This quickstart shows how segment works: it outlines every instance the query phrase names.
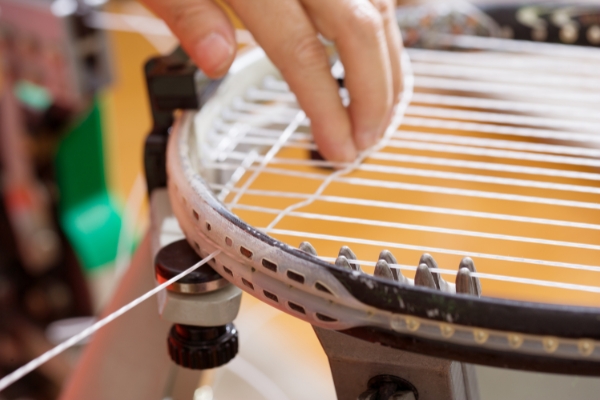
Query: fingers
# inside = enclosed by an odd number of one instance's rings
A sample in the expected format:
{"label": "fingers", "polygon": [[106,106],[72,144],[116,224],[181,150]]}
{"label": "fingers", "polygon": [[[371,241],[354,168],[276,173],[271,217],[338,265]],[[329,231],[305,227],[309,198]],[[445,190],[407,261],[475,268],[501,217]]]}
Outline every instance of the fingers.
{"label": "fingers", "polygon": [[229,0],[228,2],[274,63],[279,69],[297,98],[299,103],[310,119],[314,138],[323,156],[332,161],[353,161],[357,154],[352,138],[351,122],[339,96],[337,82],[333,79],[325,50],[318,39],[316,31],[303,8],[297,1],[283,0]]}
{"label": "fingers", "polygon": [[396,0],[370,0],[378,10],[382,16],[386,38],[387,46],[390,59],[390,64],[393,83],[393,96],[394,104],[398,102],[403,86],[401,66],[401,52],[403,47],[402,40],[395,13]]}
{"label": "fingers", "polygon": [[345,83],[350,95],[349,111],[353,129],[354,140],[358,149],[362,150],[376,143],[388,123],[392,107],[393,84],[383,19],[376,8],[367,0],[347,0],[341,1],[303,0],[308,12],[316,23],[317,28],[329,39],[335,43],[346,72]]}
{"label": "fingers", "polygon": [[225,74],[233,61],[235,56],[236,46],[234,29],[224,11],[211,0],[142,0],[149,8],[165,21],[173,32],[179,39],[183,48],[200,69],[211,78],[218,78]]}

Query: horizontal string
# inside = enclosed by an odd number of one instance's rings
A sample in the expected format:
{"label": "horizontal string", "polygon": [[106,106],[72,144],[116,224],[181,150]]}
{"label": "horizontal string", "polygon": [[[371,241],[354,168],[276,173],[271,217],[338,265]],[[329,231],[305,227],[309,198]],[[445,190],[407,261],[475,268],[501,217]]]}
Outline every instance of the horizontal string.
{"label": "horizontal string", "polygon": [[519,53],[528,53],[548,56],[554,59],[563,57],[573,59],[580,58],[591,61],[600,61],[600,52],[598,49],[562,44],[544,43],[485,37],[460,35],[437,35],[437,44],[444,45],[451,45],[471,51],[476,49],[481,50],[488,50]]}
{"label": "horizontal string", "polygon": [[[600,293],[600,287],[585,285],[572,284],[568,283],[551,281],[502,275],[479,272],[471,272],[471,276],[476,278],[485,279],[537,286],[547,287],[577,291],[596,293]],[[416,272],[417,268],[412,266],[400,264],[388,264],[389,268],[406,271]],[[430,268],[429,270],[433,273],[456,276],[459,271],[439,268]],[[362,266],[375,267],[377,262],[359,260],[351,261]],[[336,257],[317,256],[325,262],[335,263]]]}
{"label": "horizontal string", "polygon": [[403,126],[409,126],[467,132],[507,136],[515,136],[528,138],[558,140],[563,141],[574,142],[595,143],[600,141],[597,135],[586,133],[581,134],[577,133],[554,130],[496,125],[477,122],[458,121],[430,118],[407,116]]}
{"label": "horizontal string", "polygon": [[[424,116],[438,118],[448,118],[493,123],[499,123],[537,127],[552,128],[555,135],[557,128],[573,130],[566,133],[570,136],[564,140],[571,140],[575,137],[591,141],[600,141],[596,136],[578,133],[579,129],[594,134],[600,129],[600,122],[588,122],[579,120],[585,117],[597,117],[592,109],[585,112],[580,108],[568,108],[570,119],[563,119],[517,115],[509,115],[505,113],[499,113],[475,111],[468,111],[434,107],[426,107],[413,105],[407,108],[407,115]],[[424,94],[416,94],[414,102],[435,105],[489,109],[524,112],[531,108],[540,113],[544,109],[543,105],[519,102],[514,102],[465,97]],[[277,122],[286,122],[298,111],[297,107],[285,107],[268,105],[245,101],[241,98],[237,98],[232,104],[230,109],[223,114],[231,120],[232,113],[239,113],[252,115],[259,114],[274,114]],[[546,113],[555,115],[562,107],[547,105]],[[574,109],[580,112],[578,120],[572,120]],[[273,99],[281,95],[277,92]]]}
{"label": "horizontal string", "polygon": [[540,197],[501,193],[497,192],[487,192],[478,190],[474,190],[444,187],[429,185],[415,184],[360,178],[338,178],[338,182],[361,186],[399,190],[414,191],[438,194],[488,199],[549,205],[551,206],[568,207],[597,210],[600,210],[600,204],[594,203]]}
{"label": "horizontal string", "polygon": [[411,163],[449,167],[472,169],[483,171],[492,171],[510,173],[563,178],[589,180],[596,181],[600,180],[600,174],[547,168],[543,168],[487,162],[469,161],[457,159],[440,158],[423,156],[416,156],[393,153],[380,152],[376,154],[371,155],[371,159],[376,160],[389,161],[405,163]]}
{"label": "horizontal string", "polygon": [[[589,108],[561,106],[549,104],[530,103],[521,101],[510,101],[467,96],[454,96],[434,94],[416,93],[412,103],[425,103],[433,105],[464,107],[501,111],[534,112],[553,116],[545,118],[519,115],[508,115],[504,113],[493,113],[469,112],[445,109],[441,111],[446,113],[455,112],[449,117],[489,122],[519,124],[531,126],[548,127],[554,129],[561,128],[575,130],[586,130],[593,133],[597,132],[599,123],[586,122],[580,119],[600,119],[595,113],[596,107]],[[277,112],[287,115],[291,114],[297,107],[295,96],[290,93],[260,89],[255,88],[248,97],[249,102],[239,98],[231,105],[235,110],[253,113],[267,113],[274,110],[272,105],[259,104],[253,101],[288,101],[290,105],[282,108],[278,105]],[[423,114],[422,107],[411,105],[407,110],[408,115],[419,115]],[[557,119],[556,114],[563,114],[569,118]],[[425,113],[425,115],[434,117],[439,115],[433,113],[429,114]],[[592,136],[586,136],[594,140],[599,140]],[[581,135],[573,132],[568,132],[572,135]]]}
{"label": "horizontal string", "polygon": [[[497,114],[443,109],[427,107],[419,107],[413,106],[408,109],[407,113],[422,116],[445,118],[472,119],[488,122],[523,123],[532,117],[508,117],[503,114]],[[478,139],[468,138],[473,142],[488,147],[492,146],[498,148],[517,148],[523,150],[531,150],[539,152],[551,152],[559,154],[566,154],[585,155],[593,157],[598,157],[600,151],[592,149],[573,146],[566,146],[499,141],[495,142],[490,139]],[[541,137],[568,140],[582,140],[590,142],[600,141],[596,135],[585,135],[568,132],[563,133],[557,132],[539,132],[536,136]],[[416,140],[433,140],[425,134],[415,135]],[[248,115],[244,118],[239,117],[244,113],[235,113],[235,116],[242,120],[249,118],[258,118],[253,115]],[[289,119],[279,116],[275,120],[282,123],[288,123]],[[551,127],[555,121],[551,120],[542,125]],[[516,129],[504,131],[510,134],[519,133]],[[589,124],[595,129],[600,128],[600,124]],[[415,122],[408,117],[407,123]],[[532,130],[527,134],[532,137]],[[437,135],[439,137],[448,136],[450,135]],[[543,120],[540,117],[533,120]],[[453,138],[447,138],[446,142]],[[464,141],[468,139],[460,138]],[[439,125],[443,126],[442,122]]]}
{"label": "horizontal string", "polygon": [[[431,118],[424,118],[412,116],[406,116],[403,121],[403,125],[466,131],[535,138],[560,140],[572,142],[576,141],[587,142],[600,142],[600,138],[594,132],[588,133],[581,133],[559,130],[554,125],[551,130],[538,128],[509,126],[503,126],[491,123],[442,120],[436,118],[432,115],[425,115]],[[539,104],[493,100],[472,97],[436,95],[417,93],[415,97],[415,102],[422,102],[447,106],[467,107],[487,109],[512,110],[511,104],[515,104],[513,108],[524,107],[524,105],[539,106]],[[585,118],[577,114],[576,110],[582,111],[580,107],[549,106],[548,113],[556,114],[558,109],[563,109],[571,117]],[[248,127],[251,133],[261,135],[271,136],[280,134],[280,131],[261,127]],[[214,125],[220,129],[225,130],[231,129],[234,124],[226,124],[218,120]],[[312,140],[312,135],[305,133],[295,133],[293,137]],[[501,119],[507,114],[495,113],[494,117],[500,118],[500,122],[509,123],[508,119]],[[267,113],[270,111],[270,106],[261,105],[266,109],[261,111]],[[594,116],[595,107],[591,113],[587,111],[581,114]],[[290,108],[291,112],[296,108]],[[239,112],[243,109],[235,109]],[[497,102],[503,104],[498,106]]]}
{"label": "horizontal string", "polygon": [[472,67],[477,66],[483,68],[497,68],[500,64],[506,70],[513,70],[517,72],[527,72],[534,74],[542,71],[557,74],[561,76],[567,76],[571,75],[582,76],[588,76],[600,78],[600,73],[594,63],[583,63],[579,60],[571,57],[558,57],[546,55],[502,53],[494,52],[453,51],[429,49],[408,48],[404,50],[409,54],[413,62],[425,62],[430,63]]}
{"label": "horizontal string", "polygon": [[[356,205],[368,207],[373,207],[397,210],[413,211],[427,213],[486,219],[553,226],[578,229],[600,230],[600,225],[596,224],[528,217],[514,215],[493,213],[437,207],[418,205],[396,202],[389,202],[376,200],[348,197],[321,195],[318,200],[320,201],[338,204]],[[244,192],[248,195],[300,199],[309,197],[309,194],[284,191],[249,189]],[[216,190],[220,190],[225,185],[217,184],[209,184],[210,187]]]}
{"label": "horizontal string", "polygon": [[[600,245],[594,245],[590,244],[533,238],[521,236],[506,235],[475,231],[418,225],[361,218],[342,216],[293,211],[287,215],[293,217],[314,220],[345,223],[408,230],[466,236],[481,238],[500,240],[520,242],[545,245],[576,248],[590,250],[600,251]],[[237,203],[229,205],[232,210],[238,209],[241,210],[254,211],[263,213],[278,214],[283,210],[273,208],[258,206],[246,205]]]}
{"label": "horizontal string", "polygon": [[[432,247],[374,240],[368,239],[322,234],[312,232],[298,231],[273,228],[268,230],[269,234],[297,237],[308,239],[312,239],[339,242],[345,245],[354,244],[373,246],[379,247],[382,251],[387,248],[418,251],[423,252],[462,256],[474,257],[499,261],[528,264],[540,266],[595,272],[600,272],[600,266],[595,266],[535,259],[520,257],[516,257],[470,251],[448,249]],[[266,230],[266,228],[256,228],[260,230]]]}
{"label": "horizontal string", "polygon": [[[600,180],[600,174],[545,168],[532,167],[493,163],[421,156],[417,156],[394,153],[382,152],[372,154],[369,158],[372,160],[389,161],[400,163],[406,163],[432,165],[470,169],[532,175],[597,181]],[[277,164],[304,167],[338,168],[343,167],[346,163],[337,163],[324,160],[273,158],[270,165]],[[228,153],[224,159],[241,160],[246,159],[247,154],[242,152],[232,151]],[[207,163],[206,167],[213,168],[213,164]],[[384,165],[374,164],[381,167],[389,167]],[[358,170],[361,170],[362,166],[358,166]]]}
{"label": "horizontal string", "polygon": [[[501,150],[479,147],[468,146],[461,143],[469,143],[471,138],[452,135],[431,134],[422,132],[415,132],[407,130],[403,130],[396,133],[393,140],[388,143],[388,147],[449,153],[471,155],[480,157],[503,158],[526,161],[534,161],[550,163],[576,165],[594,167],[600,167],[600,160],[595,158],[576,157],[544,154],[524,151]],[[245,137],[238,140],[237,144],[253,144],[263,146],[272,146],[276,141],[275,137],[271,138],[265,137],[258,138],[250,137]],[[543,151],[547,146],[557,152],[563,151],[566,146],[526,144],[520,144],[516,142],[512,148],[538,150]],[[281,148],[295,148],[309,150],[317,150],[316,144],[294,141],[287,141]],[[474,142],[483,146],[487,145],[500,147],[509,141],[479,142],[474,138]],[[586,153],[595,154],[597,150],[582,148],[574,148],[573,154]],[[423,141],[427,138],[430,142]],[[448,142],[458,144],[447,144]]]}
{"label": "horizontal string", "polygon": [[466,79],[474,81],[492,81],[498,83],[502,82],[521,85],[531,85],[540,86],[546,88],[575,89],[583,91],[596,91],[600,89],[600,79],[588,76],[583,77],[572,74],[562,74],[545,71],[539,71],[535,74],[530,71],[522,71],[508,70],[494,66],[489,66],[485,68],[463,65],[457,66],[445,64],[424,63],[415,61],[413,67],[417,76],[422,75],[443,77],[455,79]]}
{"label": "horizontal string", "polygon": [[403,140],[390,141],[389,147],[393,148],[402,149],[419,150],[440,153],[460,154],[481,157],[510,159],[511,160],[540,162],[547,163],[591,167],[600,167],[600,159],[551,155],[518,151],[492,149],[460,145],[431,143],[429,142]]}
{"label": "horizontal string", "polygon": [[437,105],[466,108],[483,109],[508,112],[531,113],[542,115],[561,115],[569,119],[583,119],[600,121],[600,116],[595,113],[593,108],[573,107],[562,105],[558,105],[505,100],[466,96],[457,96],[440,94],[422,93],[416,93],[413,98],[414,103]]}
{"label": "horizontal string", "polygon": [[[452,195],[508,201],[542,204],[554,206],[600,210],[600,204],[595,203],[531,196],[474,190],[409,183],[363,178],[334,176],[336,177],[331,178],[332,182],[342,183],[360,186],[382,188],[396,190],[418,191],[437,194]],[[268,167],[262,167],[260,171],[281,175],[320,180],[327,180],[331,176],[313,173]],[[209,164],[206,168],[217,169],[236,169],[237,165],[222,163],[218,164]],[[439,172],[439,179],[450,176],[450,173]],[[434,171],[422,170],[434,177],[435,175]],[[249,167],[248,171],[257,171],[258,167]],[[363,171],[369,164],[365,164],[360,167]]]}
{"label": "horizontal string", "polygon": [[492,123],[498,123],[525,126],[549,128],[570,130],[576,133],[585,132],[596,133],[600,127],[600,123],[588,122],[545,117],[538,117],[497,113],[493,112],[469,111],[445,108],[419,106],[413,105],[407,109],[407,114],[427,117],[474,121]]}
{"label": "horizontal string", "polygon": [[431,77],[417,76],[415,79],[417,88],[438,89],[449,90],[461,92],[480,93],[489,97],[492,95],[506,96],[512,98],[528,98],[546,102],[552,100],[558,102],[567,102],[572,104],[579,104],[596,105],[600,103],[600,95],[570,90],[556,90],[546,89],[524,85],[514,85],[502,83],[486,82],[480,82]]}

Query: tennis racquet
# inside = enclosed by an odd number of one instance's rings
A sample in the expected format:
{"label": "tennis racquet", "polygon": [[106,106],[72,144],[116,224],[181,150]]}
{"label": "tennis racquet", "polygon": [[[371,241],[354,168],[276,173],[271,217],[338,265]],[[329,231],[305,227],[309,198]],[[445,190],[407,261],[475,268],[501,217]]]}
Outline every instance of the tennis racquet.
{"label": "tennis racquet", "polygon": [[438,35],[427,40],[434,48],[408,50],[403,61],[405,89],[393,121],[381,142],[350,164],[333,164],[315,157],[309,122],[279,74],[259,48],[241,57],[201,110],[179,112],[171,130],[167,155],[168,188],[173,210],[190,244],[204,257],[220,249],[211,266],[229,281],[267,304],[315,325],[392,347],[471,363],[570,374],[597,375],[600,370],[599,254],[600,248],[599,156],[600,54],[598,50],[462,36]]}

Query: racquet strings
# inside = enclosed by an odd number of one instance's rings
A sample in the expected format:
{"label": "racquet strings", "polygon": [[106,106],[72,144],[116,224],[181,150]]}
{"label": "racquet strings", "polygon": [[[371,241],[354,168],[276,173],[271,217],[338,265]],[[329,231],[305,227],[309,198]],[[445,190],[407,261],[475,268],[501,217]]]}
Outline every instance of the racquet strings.
{"label": "racquet strings", "polygon": [[497,40],[457,38],[454,47],[477,46],[478,51],[409,50],[415,77],[414,94],[400,125],[363,162],[352,165],[336,165],[309,157],[316,149],[310,138],[309,122],[300,111],[285,82],[271,76],[225,107],[213,126],[211,141],[218,143],[225,137],[228,144],[201,164],[202,171],[219,171],[223,179],[210,184],[223,202],[247,223],[295,247],[308,240],[323,259],[332,262],[341,246],[350,246],[360,259],[364,271],[372,272],[379,253],[386,248],[394,253],[405,276],[412,278],[422,252],[433,254],[445,279],[453,283],[462,256],[474,258],[485,296],[553,303],[595,306],[599,304],[600,206],[600,116],[596,111],[600,105],[600,59],[597,52],[515,44]]}

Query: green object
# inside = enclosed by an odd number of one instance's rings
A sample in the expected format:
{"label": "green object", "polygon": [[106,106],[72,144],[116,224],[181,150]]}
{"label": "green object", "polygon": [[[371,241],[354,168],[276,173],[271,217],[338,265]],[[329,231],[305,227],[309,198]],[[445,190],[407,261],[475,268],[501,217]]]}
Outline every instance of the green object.
{"label": "green object", "polygon": [[25,80],[20,80],[15,85],[15,95],[20,102],[32,109],[39,111],[45,111],[52,105],[53,99],[49,91],[45,88]]}
{"label": "green object", "polygon": [[105,174],[101,116],[99,104],[96,100],[91,109],[71,130],[60,144],[55,162],[56,170],[56,179],[60,193],[59,209],[61,225],[85,269],[90,271],[113,263],[116,257],[121,223],[121,218],[118,205],[107,189]]}

